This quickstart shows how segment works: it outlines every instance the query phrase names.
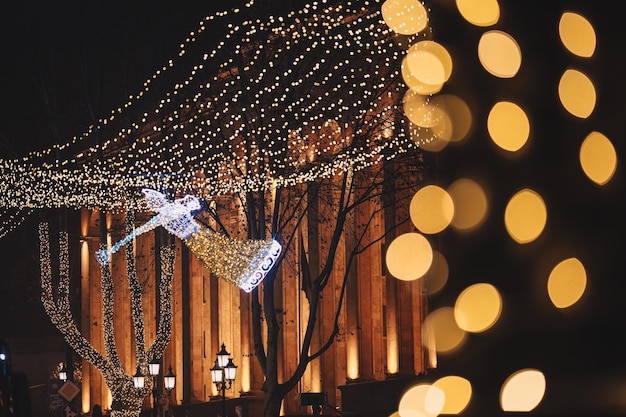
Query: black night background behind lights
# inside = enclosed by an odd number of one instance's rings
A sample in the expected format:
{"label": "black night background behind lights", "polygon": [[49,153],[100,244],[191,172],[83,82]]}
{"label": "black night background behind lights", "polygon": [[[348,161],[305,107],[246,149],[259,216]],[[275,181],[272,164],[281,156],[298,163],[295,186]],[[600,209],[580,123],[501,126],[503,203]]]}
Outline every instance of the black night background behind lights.
{"label": "black night background behind lights", "polygon": [[[432,239],[449,262],[450,276],[446,288],[429,299],[431,309],[452,305],[461,290],[476,282],[490,282],[502,293],[503,313],[496,326],[483,334],[471,334],[459,351],[438,356],[438,368],[426,376],[431,379],[455,373],[474,383],[474,397],[465,415],[498,415],[498,388],[510,373],[522,368],[538,368],[547,378],[546,398],[532,415],[594,416],[626,415],[626,276],[624,235],[626,231],[626,129],[625,125],[626,65],[623,42],[626,37],[626,26],[615,2],[574,0],[532,1],[501,0],[501,21],[489,28],[477,28],[462,20],[452,0],[427,1],[434,38],[449,50],[454,64],[452,76],[442,92],[459,95],[470,106],[474,120],[470,135],[460,144],[450,146],[435,157],[426,180],[445,187],[459,177],[471,177],[484,184],[491,201],[489,217],[480,229],[463,235],[449,229]],[[84,94],[101,94],[102,115],[125,101],[154,71],[176,56],[178,46],[206,14],[229,6],[225,3],[157,1],[98,2],[33,0],[0,5],[0,158],[11,158],[67,140],[84,131],[91,121]],[[39,298],[39,274],[35,212],[26,223],[0,240],[0,337],[23,338],[59,335],[43,312]],[[521,246],[508,237],[501,218],[508,199],[522,187],[532,187],[545,198],[548,209],[548,223],[540,239],[530,244]],[[531,125],[531,138],[520,154],[511,155],[497,148],[489,138],[485,123],[489,109],[498,100],[514,101],[527,111]],[[514,79],[495,79],[481,67],[475,50],[481,35],[491,29],[504,30],[516,39],[522,50],[522,67]],[[552,306],[546,292],[546,280],[553,265],[570,256],[577,256],[587,269],[587,289],[579,303],[562,311]],[[578,161],[578,150],[585,136],[595,129],[610,138],[618,154],[618,169],[610,183],[601,188],[585,178]],[[590,118],[582,120],[568,114],[559,103],[557,87],[560,76],[566,68],[577,68],[590,76],[597,90],[597,104]],[[564,49],[558,37],[558,20],[563,11],[575,11],[586,17],[595,27],[598,45],[592,58],[577,58]],[[102,89],[96,88],[95,77],[100,78]]]}

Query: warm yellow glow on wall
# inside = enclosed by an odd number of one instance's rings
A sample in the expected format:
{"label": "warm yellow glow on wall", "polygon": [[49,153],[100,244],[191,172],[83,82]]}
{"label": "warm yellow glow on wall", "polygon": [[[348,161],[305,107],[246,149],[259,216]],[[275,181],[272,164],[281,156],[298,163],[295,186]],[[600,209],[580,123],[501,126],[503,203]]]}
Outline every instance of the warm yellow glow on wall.
{"label": "warm yellow glow on wall", "polygon": [[418,0],[386,0],[381,7],[381,13],[386,24],[397,33],[405,35],[411,35],[416,34],[426,28],[428,23],[428,14],[426,9],[422,3]]}
{"label": "warm yellow glow on wall", "polygon": [[513,374],[506,380],[501,389],[500,396],[500,401],[502,410],[508,412],[527,412],[531,411],[539,405],[545,394],[546,386],[545,376],[539,370],[533,369],[523,369]]}
{"label": "warm yellow glow on wall", "polygon": [[453,200],[455,209],[453,218],[451,224],[457,230],[466,232],[477,229],[484,221],[487,216],[489,205],[486,193],[478,183],[468,178],[460,178],[454,182],[448,187],[447,191]]}
{"label": "warm yellow glow on wall", "polygon": [[454,204],[452,199],[446,190],[438,186],[432,185],[427,185],[416,192],[411,201],[410,206],[410,216],[415,227],[423,233],[430,234],[434,234],[440,232],[450,225],[455,211]]}
{"label": "warm yellow glow on wall", "polygon": [[541,196],[533,190],[529,189],[523,189],[517,193],[511,198],[506,206],[504,220],[507,231],[511,237],[518,243],[523,244],[531,242],[538,238],[545,226],[547,219],[547,210],[544,202]]}
{"label": "warm yellow glow on wall", "polygon": [[596,131],[589,134],[583,142],[580,149],[579,158],[582,169],[589,179],[598,184],[603,185],[607,183],[612,179],[617,167],[617,155],[614,147],[611,141],[604,135]]}
{"label": "warm yellow glow on wall", "polygon": [[503,101],[495,104],[492,108],[488,116],[487,125],[490,136],[494,143],[504,150],[512,152],[518,151],[527,143],[530,132],[530,122],[524,110],[516,104],[508,101]]}
{"label": "warm yellow glow on wall", "polygon": [[431,105],[442,110],[438,118],[438,123],[432,127],[433,133],[439,138],[449,142],[458,142],[464,139],[470,131],[472,124],[472,116],[470,108],[464,100],[457,96],[449,94],[444,94],[433,97],[430,101]]}
{"label": "warm yellow glow on wall", "polygon": [[565,109],[571,114],[577,117],[585,119],[591,115],[595,107],[596,101],[596,93],[595,88],[591,80],[584,74],[577,70],[569,69],[564,72],[561,78],[558,87],[558,92],[560,100]]}
{"label": "warm yellow glow on wall", "polygon": [[399,371],[399,361],[398,348],[397,335],[387,333],[387,359],[386,366],[387,370],[386,372],[391,375],[397,374]]}
{"label": "warm yellow glow on wall", "polygon": [[576,258],[569,258],[562,261],[554,267],[549,276],[547,286],[548,294],[553,304],[558,308],[566,308],[576,303],[583,296],[587,282],[587,275],[583,264]]}
{"label": "warm yellow glow on wall", "polygon": [[448,263],[444,255],[440,251],[433,250],[433,258],[431,266],[423,278],[425,292],[429,295],[434,295],[442,290],[447,282],[449,274],[449,268]]}
{"label": "warm yellow glow on wall", "polygon": [[440,414],[455,415],[461,414],[467,407],[471,401],[472,393],[472,387],[470,382],[466,379],[459,376],[446,376],[435,381],[432,385],[440,389],[444,392],[445,402]]}
{"label": "warm yellow glow on wall", "polygon": [[498,22],[500,15],[500,8],[497,0],[456,0],[456,5],[463,18],[470,23],[476,26],[485,27],[493,25]]}
{"label": "warm yellow glow on wall", "polygon": [[559,36],[565,48],[573,54],[582,57],[590,57],[594,54],[596,46],[596,34],[594,28],[588,20],[580,14],[572,12],[564,12],[561,17],[559,23]]}
{"label": "warm yellow glow on wall", "polygon": [[455,319],[459,327],[466,331],[475,333],[482,332],[492,327],[500,317],[502,309],[502,299],[499,292],[493,285],[486,283],[477,283],[465,289],[457,298],[454,311]]}
{"label": "warm yellow glow on wall", "polygon": [[400,399],[398,407],[398,411],[401,416],[436,416],[441,413],[445,402],[444,392],[439,388],[429,384],[418,384],[410,388],[404,393]]}
{"label": "warm yellow glow on wall", "polygon": [[431,266],[433,256],[431,246],[427,239],[422,235],[418,233],[405,233],[395,238],[388,247],[385,260],[388,271],[394,277],[398,279],[408,281],[417,279],[423,276]]}
{"label": "warm yellow glow on wall", "polygon": [[502,31],[496,30],[486,32],[482,35],[478,45],[478,56],[481,63],[487,72],[499,78],[511,78],[515,76],[521,67],[522,57],[521,50],[518,44],[512,36]]}
{"label": "warm yellow glow on wall", "polygon": [[423,341],[425,346],[438,352],[443,353],[452,352],[460,347],[467,337],[467,333],[459,327],[454,316],[454,309],[451,307],[442,307],[431,312],[424,321]]}
{"label": "warm yellow glow on wall", "polygon": [[359,348],[356,339],[347,339],[348,342],[346,347],[347,361],[346,367],[347,365],[346,374],[347,378],[351,380],[355,380],[359,378]]}

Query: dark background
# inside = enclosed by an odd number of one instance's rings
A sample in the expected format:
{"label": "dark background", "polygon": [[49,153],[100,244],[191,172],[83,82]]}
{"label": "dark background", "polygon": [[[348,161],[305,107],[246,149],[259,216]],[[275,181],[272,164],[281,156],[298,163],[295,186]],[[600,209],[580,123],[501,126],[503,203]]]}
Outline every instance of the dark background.
{"label": "dark background", "polygon": [[[490,216],[480,229],[464,235],[450,229],[431,239],[448,260],[451,275],[444,291],[430,298],[431,309],[452,305],[461,290],[476,282],[490,282],[500,290],[504,305],[502,315],[495,327],[484,333],[470,335],[460,350],[438,357],[438,367],[425,377],[433,379],[454,373],[472,380],[475,395],[465,415],[499,415],[498,391],[505,379],[518,369],[529,367],[543,370],[547,380],[547,395],[533,415],[626,415],[626,267],[624,261],[625,205],[623,157],[626,153],[625,120],[626,66],[623,43],[626,35],[622,14],[616,10],[616,1],[501,1],[501,19],[493,28],[474,27],[460,18],[452,0],[427,1],[435,39],[447,47],[454,61],[453,75],[442,92],[459,95],[471,107],[474,123],[468,139],[432,156],[427,181],[446,187],[459,177],[471,177],[483,183],[490,198]],[[209,2],[126,1],[100,2],[32,0],[3,6],[0,15],[0,100],[0,157],[8,158],[68,141],[92,123],[86,97],[101,93],[103,114],[122,103],[156,70],[177,54],[179,44],[204,16],[218,7]],[[36,215],[0,241],[0,337],[17,338],[59,336],[43,312],[39,298],[39,275],[36,228]],[[503,224],[504,207],[514,192],[529,186],[542,194],[548,207],[548,225],[539,240],[522,246],[509,239]],[[531,138],[523,150],[511,156],[492,143],[485,128],[488,111],[497,100],[513,100],[527,111],[531,124]],[[475,51],[481,35],[489,29],[505,30],[519,42],[523,55],[521,70],[514,79],[496,79],[481,68]],[[588,288],[578,304],[560,311],[550,304],[545,288],[549,272],[560,260],[578,256],[588,272]],[[600,188],[585,177],[578,162],[578,151],[585,136],[595,129],[612,140],[618,154],[618,170],[610,183]],[[592,115],[584,121],[568,114],[558,102],[557,82],[566,68],[580,69],[595,82],[598,103]],[[593,58],[577,58],[564,49],[558,37],[558,21],[563,11],[575,11],[589,19],[596,29],[598,44]]]}

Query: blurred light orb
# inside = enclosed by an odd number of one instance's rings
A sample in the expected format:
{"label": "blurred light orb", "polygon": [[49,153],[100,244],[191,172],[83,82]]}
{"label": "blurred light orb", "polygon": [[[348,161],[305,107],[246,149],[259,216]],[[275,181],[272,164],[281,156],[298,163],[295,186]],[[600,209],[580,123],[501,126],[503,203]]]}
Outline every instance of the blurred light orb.
{"label": "blurred light orb", "polygon": [[452,183],[447,190],[453,201],[455,209],[451,224],[455,229],[465,232],[471,231],[477,229],[485,221],[489,209],[489,205],[486,193],[478,183],[468,178],[461,178]]}
{"label": "blurred light orb", "polygon": [[381,7],[382,16],[386,24],[395,32],[402,35],[413,35],[425,29],[428,23],[428,14],[426,9],[420,0],[386,0]]}
{"label": "blurred light orb", "polygon": [[527,412],[531,411],[539,405],[545,394],[546,386],[546,380],[544,374],[538,370],[534,369],[524,369],[518,371],[507,378],[501,389],[500,396],[500,402],[502,410],[506,412]]}
{"label": "blurred light orb", "polygon": [[405,92],[403,99],[403,110],[408,119],[414,124],[420,127],[431,127],[437,125],[439,121],[441,110],[429,103],[429,97],[418,94],[410,89]]}
{"label": "blurred light orb", "polygon": [[395,278],[405,281],[411,281],[422,277],[428,270],[432,263],[433,257],[433,253],[431,245],[425,237],[418,233],[406,233],[396,237],[388,247],[386,255],[386,265],[389,272]]}
{"label": "blurred light orb", "polygon": [[578,13],[570,12],[564,12],[560,19],[558,29],[560,38],[564,46],[568,51],[577,56],[586,58],[590,57],[594,54],[596,46],[596,33],[591,23],[584,17]]}
{"label": "blurred light orb", "polygon": [[611,180],[616,171],[617,165],[617,156],[616,151],[612,143],[606,136],[601,133],[594,131],[589,134],[582,143],[579,154],[579,158],[581,166],[586,176],[598,185],[604,185]]}
{"label": "blurred light orb", "polygon": [[577,302],[583,296],[587,283],[587,275],[583,264],[576,258],[569,258],[562,261],[554,267],[549,276],[547,286],[548,294],[552,302],[556,307],[561,309],[569,307]]}
{"label": "blurred light orb", "polygon": [[547,222],[547,209],[543,199],[538,193],[530,189],[522,189],[513,196],[506,205],[504,220],[507,231],[513,240],[521,244],[525,244],[536,240],[542,232]]}
{"label": "blurred light orb", "polygon": [[402,77],[404,81],[408,88],[418,94],[423,95],[430,95],[438,93],[442,88],[444,83],[432,85],[424,83],[411,74],[408,63],[408,56],[405,55],[401,63],[401,71]]}
{"label": "blurred light orb", "polygon": [[438,139],[430,128],[426,128],[418,126],[408,120],[407,126],[411,140],[415,142],[418,146],[424,150],[431,152],[439,152],[447,146],[448,142]]}
{"label": "blurred light orb", "polygon": [[490,111],[488,116],[487,125],[488,131],[493,142],[501,148],[510,152],[515,152],[522,148],[527,142],[530,134],[530,122],[524,110],[516,104],[508,101],[502,101],[495,104]]}
{"label": "blurred light orb", "polygon": [[559,82],[558,89],[559,99],[566,110],[571,114],[582,119],[588,118],[594,110],[596,103],[596,91],[593,83],[587,76],[578,70],[568,69],[563,74]]}
{"label": "blurred light orb", "polygon": [[492,26],[498,22],[500,15],[500,8],[497,0],[456,0],[456,5],[462,17],[468,22],[476,26],[483,27]]}
{"label": "blurred light orb", "polygon": [[439,388],[429,384],[419,384],[411,387],[404,393],[400,399],[398,407],[398,413],[403,417],[415,416],[428,417],[434,417],[440,414],[445,402],[444,392]]}
{"label": "blurred light orb", "polygon": [[416,228],[423,233],[428,234],[432,234],[439,233],[450,225],[455,211],[453,201],[447,191],[440,187],[435,185],[427,185],[416,192],[411,201],[409,209],[411,219]]}
{"label": "blurred light orb", "polygon": [[448,263],[444,255],[440,251],[433,250],[433,258],[430,267],[422,279],[425,293],[429,295],[433,295],[439,293],[445,286],[448,280],[449,274],[449,268]]}
{"label": "blurred light orb", "polygon": [[430,101],[431,105],[441,109],[438,125],[433,126],[433,130],[436,136],[449,142],[458,142],[464,139],[468,134],[472,125],[472,114],[470,109],[466,102],[456,95],[446,94],[434,96]]}
{"label": "blurred light orb", "polygon": [[453,415],[459,415],[465,410],[471,401],[472,393],[472,387],[470,382],[466,379],[459,376],[452,375],[440,378],[431,385],[438,388],[444,392],[445,402],[440,414]]}
{"label": "blurred light orb", "polygon": [[493,285],[486,283],[479,283],[466,288],[458,297],[455,304],[454,312],[456,321],[459,327],[467,332],[476,333],[482,332],[492,327],[500,317],[502,309],[502,299],[499,292]]}
{"label": "blurred light orb", "polygon": [[432,41],[420,41],[410,47],[406,56],[409,71],[411,75],[421,82],[430,85],[440,85],[446,82],[450,77],[452,70],[452,59],[448,51],[439,43]]}
{"label": "blurred light orb", "polygon": [[487,72],[494,76],[501,78],[511,78],[515,76],[521,67],[522,57],[521,50],[518,44],[512,36],[502,31],[496,30],[492,30],[483,34],[479,40],[478,49],[478,56],[480,62]]}
{"label": "blurred light orb", "polygon": [[423,342],[425,346],[440,353],[449,353],[459,348],[465,340],[467,336],[466,332],[458,326],[454,314],[454,308],[450,307],[441,307],[431,312],[424,321],[424,331],[422,332]]}

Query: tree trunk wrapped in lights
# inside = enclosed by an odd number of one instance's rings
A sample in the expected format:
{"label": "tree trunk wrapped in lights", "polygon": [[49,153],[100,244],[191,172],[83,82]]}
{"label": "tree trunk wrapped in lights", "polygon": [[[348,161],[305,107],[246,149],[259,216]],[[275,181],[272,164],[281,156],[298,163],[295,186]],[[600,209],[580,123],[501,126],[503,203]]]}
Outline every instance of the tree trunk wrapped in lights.
{"label": "tree trunk wrapped in lights", "polygon": [[[101,267],[101,280],[103,307],[103,328],[105,344],[105,351],[104,355],[93,347],[81,334],[72,315],[69,300],[69,256],[67,232],[61,231],[59,235],[59,263],[58,290],[56,296],[53,287],[52,269],[50,257],[49,223],[42,222],[39,228],[42,301],[46,311],[55,326],[59,329],[75,352],[99,370],[112,394],[111,417],[133,417],[139,415],[145,397],[152,390],[152,379],[147,377],[144,388],[134,388],[132,375],[127,375],[117,352],[113,319],[113,309],[114,303],[112,274],[108,265]],[[161,312],[156,337],[151,346],[146,350],[142,303],[142,289],[136,274],[132,242],[129,240],[126,250],[128,281],[130,289],[131,310],[135,341],[136,364],[143,375],[148,375],[148,364],[151,359],[157,359],[161,357],[170,339],[172,320],[171,287],[175,254],[173,248],[169,246],[163,247],[160,254],[162,274],[159,286]],[[132,213],[127,213],[127,230],[132,226],[133,217]],[[101,250],[106,250],[105,245],[100,243]]]}

